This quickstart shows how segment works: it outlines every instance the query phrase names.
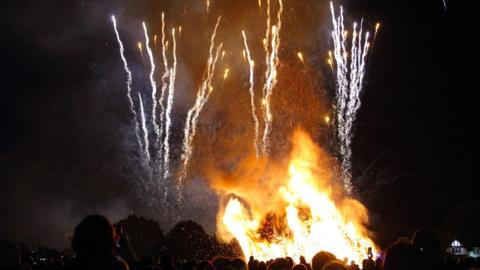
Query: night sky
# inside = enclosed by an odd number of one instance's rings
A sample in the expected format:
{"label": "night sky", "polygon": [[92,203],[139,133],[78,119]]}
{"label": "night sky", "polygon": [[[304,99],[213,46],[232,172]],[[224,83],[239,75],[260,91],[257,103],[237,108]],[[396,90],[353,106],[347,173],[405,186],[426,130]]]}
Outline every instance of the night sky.
{"label": "night sky", "polygon": [[[125,78],[109,16],[116,13],[120,18],[122,33],[132,52],[141,36],[140,20],[159,25],[160,11],[166,10],[168,20],[185,24],[185,33],[206,32],[200,38],[189,40],[182,57],[193,60],[181,68],[191,76],[181,82],[179,88],[194,92],[205,57],[196,51],[205,51],[214,16],[210,19],[204,19],[203,1],[127,1],[60,1],[46,0],[42,1],[8,1],[1,4],[1,94],[0,171],[0,239],[10,239],[31,245],[44,244],[60,247],[66,246],[64,234],[88,213],[100,212],[117,221],[131,213],[149,214],[147,207],[132,194],[134,144],[130,117],[125,92]],[[441,233],[456,209],[478,209],[479,191],[475,184],[479,180],[477,151],[478,145],[476,128],[478,113],[475,60],[479,46],[474,47],[473,6],[467,1],[447,1],[448,8],[446,12],[441,0],[413,1],[379,0],[351,0],[343,2],[350,18],[364,17],[371,25],[380,20],[382,25],[369,65],[368,76],[357,121],[353,147],[356,194],[367,206],[372,216],[372,227],[381,245],[420,227],[430,227]],[[324,60],[328,49],[328,1],[284,0],[292,8],[283,15],[288,18],[285,28],[287,42],[282,51],[284,56],[301,49],[305,51],[313,69],[322,75],[325,91],[333,93],[333,82]],[[250,20],[236,10],[256,6],[256,1],[212,1],[213,14],[225,12],[226,22],[233,22],[234,28]],[[213,225],[205,221],[215,212],[214,204],[192,210],[194,218],[207,227]],[[188,94],[178,94],[179,118],[194,98]],[[295,21],[310,27],[302,32],[295,28]],[[134,64],[134,71],[142,73],[142,66]],[[470,215],[460,222],[467,223],[475,214]],[[180,120],[174,120],[179,130]],[[296,32],[301,38],[295,42]]]}

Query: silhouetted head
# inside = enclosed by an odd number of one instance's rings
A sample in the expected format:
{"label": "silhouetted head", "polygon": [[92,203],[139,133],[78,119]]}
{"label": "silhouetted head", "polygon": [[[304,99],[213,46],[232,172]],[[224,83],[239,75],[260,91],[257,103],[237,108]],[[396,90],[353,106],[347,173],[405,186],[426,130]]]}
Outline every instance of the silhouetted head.
{"label": "silhouetted head", "polygon": [[198,270],[216,270],[212,263],[208,261],[203,261],[201,262],[200,262],[198,266]]}
{"label": "silhouetted head", "polygon": [[113,253],[115,235],[113,227],[107,218],[99,215],[91,215],[82,220],[75,228],[71,245],[72,247],[79,257],[96,258],[100,258],[109,256]]}
{"label": "silhouetted head", "polygon": [[213,264],[217,270],[231,270],[231,268],[232,268],[230,259],[223,257],[218,257],[213,260]]}
{"label": "silhouetted head", "polygon": [[267,269],[266,264],[266,263],[262,261],[260,262],[259,262],[258,266],[258,270],[266,270]]}
{"label": "silhouetted head", "polygon": [[312,259],[312,269],[315,270],[322,270],[323,266],[327,264],[327,263],[331,261],[336,260],[336,257],[332,253],[324,251],[321,251],[314,255],[314,256]]}
{"label": "silhouetted head", "polygon": [[20,267],[21,261],[20,253],[16,245],[13,243],[9,241],[0,241],[0,269],[4,269],[8,270],[12,269],[17,269]]}
{"label": "silhouetted head", "polygon": [[288,260],[284,258],[278,258],[274,260],[268,267],[269,270],[290,270]]}
{"label": "silhouetted head", "polygon": [[239,258],[236,258],[232,260],[231,265],[234,270],[247,270],[247,266],[244,260],[243,260]]}
{"label": "silhouetted head", "polygon": [[293,270],[307,270],[306,266],[302,264],[297,264],[293,266],[292,269]]}
{"label": "silhouetted head", "polygon": [[383,264],[384,270],[419,270],[424,269],[424,264],[419,250],[411,244],[403,241],[399,242],[397,242],[388,247],[385,254],[385,258]]}
{"label": "silhouetted head", "polygon": [[364,259],[362,262],[362,270],[375,270],[375,262],[371,259]]}
{"label": "silhouetted head", "polygon": [[348,270],[347,268],[342,261],[336,260],[329,262],[323,266],[322,270]]}
{"label": "silhouetted head", "polygon": [[441,243],[438,237],[433,231],[425,229],[419,229],[413,235],[411,243],[420,250],[426,259],[430,263],[437,263],[442,260],[443,254],[442,250]]}

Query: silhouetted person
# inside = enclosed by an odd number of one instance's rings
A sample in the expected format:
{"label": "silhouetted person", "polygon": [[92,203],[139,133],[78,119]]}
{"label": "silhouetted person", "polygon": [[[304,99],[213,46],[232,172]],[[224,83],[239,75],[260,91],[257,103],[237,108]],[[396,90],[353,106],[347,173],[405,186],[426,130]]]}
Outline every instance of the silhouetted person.
{"label": "silhouetted person", "polygon": [[352,260],[350,265],[349,268],[351,270],[360,270],[359,264],[358,266],[355,262],[355,261]]}
{"label": "silhouetted person", "polygon": [[21,269],[21,258],[20,253],[16,245],[13,243],[9,241],[0,241],[0,269],[10,270],[14,270]]}
{"label": "silhouetted person", "polygon": [[294,264],[294,262],[292,258],[290,257],[286,257],[285,259],[287,260],[288,264],[288,268],[291,269],[292,269],[292,268]]}
{"label": "silhouetted person", "polygon": [[378,270],[382,270],[382,266],[383,262],[381,258],[377,258],[375,261],[375,269]]}
{"label": "silhouetted person", "polygon": [[416,247],[409,243],[402,240],[396,242],[387,248],[383,265],[384,270],[422,270],[426,269],[420,251]]}
{"label": "silhouetted person", "polygon": [[269,263],[268,269],[271,270],[290,270],[288,260],[284,258],[276,258],[270,265]]}
{"label": "silhouetted person", "polygon": [[266,263],[262,261],[258,264],[258,270],[266,270],[267,268]]}
{"label": "silhouetted person", "polygon": [[308,269],[304,266],[306,265],[301,264],[297,264],[293,266],[292,269],[293,270],[306,270]]}
{"label": "silhouetted person", "polygon": [[314,256],[312,259],[312,270],[322,270],[323,266],[327,264],[327,263],[331,261],[336,260],[336,257],[332,253],[324,251],[321,251],[314,255]]}
{"label": "silhouetted person", "polygon": [[231,262],[230,259],[223,257],[218,257],[213,260],[213,264],[217,270],[232,270]]}
{"label": "silhouetted person", "polygon": [[430,265],[431,268],[436,269],[441,269],[443,262],[443,253],[440,241],[437,235],[432,231],[425,229],[418,229],[414,234],[412,238],[412,244],[419,249],[426,262]]}
{"label": "silhouetted person", "polygon": [[107,270],[124,270],[129,269],[128,265],[114,254],[115,236],[114,229],[108,219],[99,215],[91,215],[82,220],[75,228],[71,245],[76,254],[76,256],[71,267],[73,269],[90,269],[94,270],[98,269]]}
{"label": "silhouetted person", "polygon": [[334,260],[329,262],[323,266],[322,270],[348,270],[344,263],[343,262],[338,260]]}
{"label": "silhouetted person", "polygon": [[200,262],[198,266],[198,270],[216,270],[214,266],[211,262],[207,261],[204,261]]}
{"label": "silhouetted person", "polygon": [[371,259],[364,259],[362,262],[362,270],[373,270],[377,269],[375,267],[375,262]]}
{"label": "silhouetted person", "polygon": [[231,265],[234,270],[247,270],[247,266],[244,260],[243,260],[239,258],[236,258],[231,261]]}
{"label": "silhouetted person", "polygon": [[310,264],[306,262],[306,260],[304,256],[300,256],[300,263],[304,265],[307,269],[308,270],[312,270],[311,266]]}
{"label": "silhouetted person", "polygon": [[172,256],[168,255],[163,255],[162,257],[161,255],[160,261],[162,269],[163,270],[175,270],[177,269],[174,263],[173,258]]}

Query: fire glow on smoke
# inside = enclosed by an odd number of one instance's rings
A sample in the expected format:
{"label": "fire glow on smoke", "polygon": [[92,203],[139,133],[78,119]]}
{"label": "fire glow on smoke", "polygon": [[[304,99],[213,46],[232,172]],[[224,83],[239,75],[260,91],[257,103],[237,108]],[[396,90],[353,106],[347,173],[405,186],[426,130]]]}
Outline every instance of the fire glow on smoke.
{"label": "fire glow on smoke", "polygon": [[305,132],[296,130],[292,140],[292,149],[287,165],[274,168],[264,162],[244,161],[236,172],[231,175],[218,177],[214,184],[216,188],[226,199],[225,205],[218,215],[217,225],[221,237],[226,240],[237,239],[246,258],[253,256],[260,260],[289,256],[298,262],[300,255],[311,258],[320,250],[329,251],[341,259],[346,258],[360,262],[367,257],[367,249],[371,246],[375,255],[375,247],[364,226],[368,221],[367,209],[359,202],[342,195],[341,187],[334,182],[331,161],[327,153],[317,146]]}

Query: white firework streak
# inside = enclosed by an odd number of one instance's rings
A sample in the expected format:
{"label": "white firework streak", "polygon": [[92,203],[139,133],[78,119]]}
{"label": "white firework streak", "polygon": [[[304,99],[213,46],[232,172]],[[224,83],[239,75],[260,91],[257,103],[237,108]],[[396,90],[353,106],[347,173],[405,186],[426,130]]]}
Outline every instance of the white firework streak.
{"label": "white firework streak", "polygon": [[[158,146],[158,151],[157,156],[161,160],[163,153],[163,145],[159,145],[164,132],[164,127],[165,111],[166,109],[164,104],[166,91],[169,85],[170,71],[167,54],[167,47],[168,41],[166,41],[165,24],[164,14],[162,11],[162,36],[161,40],[162,46],[162,53],[163,67],[164,71],[162,76],[162,80],[161,93],[158,102],[160,105],[160,136],[155,144]],[[163,162],[158,162],[161,167],[163,166]],[[163,168],[159,168],[162,170]]]}
{"label": "white firework streak", "polygon": [[120,37],[117,27],[115,16],[111,17],[113,23],[114,29],[119,46],[120,54],[124,67],[124,69],[127,74],[127,98],[129,102],[130,108],[133,118],[135,122],[135,133],[138,145],[139,145],[139,149],[141,149],[143,155],[144,155],[143,150],[143,145],[140,138],[139,129],[139,124],[137,119],[137,115],[134,104],[131,94],[132,90],[132,74],[125,56],[123,43]]}
{"label": "white firework streak", "polygon": [[221,16],[219,17],[216,24],[210,40],[209,56],[207,62],[207,69],[204,78],[198,91],[195,103],[188,112],[185,124],[184,133],[182,163],[182,167],[178,184],[181,185],[186,174],[193,150],[193,140],[196,133],[196,129],[199,115],[213,90],[211,83],[215,70],[216,64],[222,45],[222,43],[216,47],[216,53],[214,54],[216,32],[220,23]]}
{"label": "white firework streak", "polygon": [[157,111],[157,102],[156,98],[157,86],[156,82],[154,78],[155,70],[156,68],[152,50],[150,46],[150,41],[147,29],[145,22],[142,23],[143,27],[145,39],[145,45],[149,59],[151,68],[149,76],[150,83],[152,91],[151,90],[152,106],[152,122],[157,142],[160,135],[160,129],[158,124],[156,115]]}
{"label": "white firework streak", "polygon": [[147,166],[150,162],[150,158],[149,147],[150,143],[149,142],[149,136],[148,129],[146,123],[146,117],[145,115],[143,103],[140,93],[138,94],[140,107],[141,120],[141,124],[143,133],[144,145],[144,152],[146,160]]}
{"label": "white firework streak", "polygon": [[447,5],[446,0],[443,0],[443,4],[445,9],[446,12],[447,10]]}
{"label": "white firework streak", "polygon": [[[342,170],[342,181],[347,192],[351,193],[352,186],[351,179],[351,158],[352,156],[351,145],[353,137],[353,124],[356,119],[356,114],[361,105],[360,94],[363,88],[366,71],[366,62],[370,45],[369,41],[370,33],[363,33],[363,20],[357,30],[357,23],[354,23],[353,28],[352,41],[350,51],[350,65],[348,65],[348,56],[346,44],[347,37],[347,33],[344,28],[343,10],[340,6],[340,15],[336,17],[332,1],[330,3],[333,25],[332,37],[334,42],[334,52],[336,84],[335,120],[337,129],[336,131],[340,149]],[[376,31],[378,30],[379,25],[377,24]]]}
{"label": "white firework streak", "polygon": [[249,81],[250,85],[249,90],[251,100],[252,112],[252,117],[254,121],[255,132],[254,143],[256,152],[256,156],[258,159],[259,155],[259,147],[258,143],[259,135],[259,122],[256,113],[255,103],[254,82],[254,62],[251,57],[250,51],[248,46],[246,34],[243,30],[242,33],[245,49],[249,66]]}
{"label": "white firework streak", "polygon": [[173,27],[172,31],[173,47],[173,58],[174,60],[173,67],[170,71],[169,85],[169,89],[165,119],[166,124],[165,128],[164,147],[164,178],[168,177],[170,173],[169,170],[170,150],[169,143],[171,124],[171,116],[170,116],[173,104],[174,93],[175,89],[176,69],[177,65],[176,50],[176,45],[175,30]]}
{"label": "white firework streak", "polygon": [[267,29],[264,44],[265,42],[266,63],[265,84],[263,90],[263,96],[262,103],[264,107],[264,121],[265,123],[262,141],[263,143],[263,154],[268,154],[269,142],[268,137],[272,127],[272,122],[273,120],[270,101],[273,90],[277,82],[276,78],[277,76],[277,69],[279,62],[278,53],[280,42],[281,18],[283,10],[283,4],[282,0],[278,1],[279,6],[277,14],[277,23],[270,28],[271,23],[270,12],[270,0],[267,0]]}

